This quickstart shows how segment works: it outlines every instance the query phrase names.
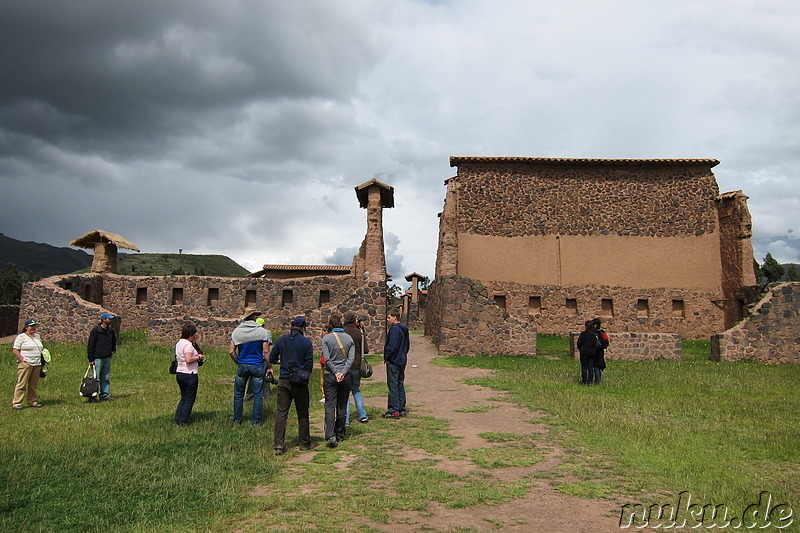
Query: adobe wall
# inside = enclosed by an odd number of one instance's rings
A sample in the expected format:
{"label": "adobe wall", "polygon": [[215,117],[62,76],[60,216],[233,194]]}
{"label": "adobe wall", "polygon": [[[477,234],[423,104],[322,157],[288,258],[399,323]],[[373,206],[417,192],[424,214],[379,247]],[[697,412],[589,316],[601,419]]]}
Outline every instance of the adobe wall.
{"label": "adobe wall", "polygon": [[[182,324],[189,319],[201,326],[202,343],[226,346],[231,331],[238,323],[246,307],[254,307],[263,313],[266,327],[271,330],[287,330],[290,318],[303,314],[309,322],[308,336],[318,338],[331,313],[351,310],[362,316],[371,346],[383,346],[384,336],[386,282],[357,282],[354,277],[323,276],[307,279],[228,278],[192,276],[162,276],[143,277],[89,274],[49,277],[46,283],[27,283],[23,289],[22,308],[44,323],[58,322],[48,333],[51,340],[84,342],[90,325],[96,323],[101,312],[106,310],[119,316],[126,329],[147,329],[150,342],[172,344],[178,339]],[[87,302],[66,287],[80,290],[100,286],[103,306]]]}
{"label": "adobe wall", "polygon": [[536,355],[536,326],[513,317],[498,307],[489,297],[486,289],[479,282],[456,276],[436,277],[429,287],[425,316],[425,333],[443,354],[509,354]]}
{"label": "adobe wall", "polygon": [[[540,332],[566,334],[594,316],[605,316],[616,331],[647,332],[669,331],[687,338],[705,338],[726,328],[742,316],[748,301],[748,286],[756,283],[745,256],[752,258],[746,197],[738,191],[721,196],[712,170],[715,160],[539,160],[528,158],[451,158],[451,165],[458,167],[458,175],[447,180],[447,193],[440,221],[436,277],[453,274],[480,281],[489,290],[489,297],[505,296],[507,310],[513,316],[536,323]],[[541,299],[541,310],[531,311],[530,298]],[[605,306],[613,306],[613,315]]]}
{"label": "adobe wall", "polygon": [[605,329],[617,332],[637,332],[648,333],[667,332],[676,333],[685,338],[706,338],[719,331],[724,318],[724,310],[712,302],[718,293],[706,290],[663,288],[646,289],[606,285],[590,286],[528,285],[506,282],[484,282],[491,297],[504,296],[507,311],[518,318],[529,317],[530,322],[535,323],[539,333],[560,334],[581,329],[584,322],[595,317],[602,317]]}
{"label": "adobe wall", "polygon": [[753,314],[730,329],[712,337],[712,359],[719,361],[733,361],[748,359],[763,363],[800,363],[800,282],[787,282],[772,288],[753,309]]}
{"label": "adobe wall", "polygon": [[[682,339],[680,335],[664,333],[645,333],[637,332],[611,333],[607,332],[609,336],[609,346],[606,350],[604,356],[605,360],[623,360],[640,361],[661,359],[674,360],[680,360],[682,352]],[[577,339],[581,332],[571,332],[570,337],[570,355],[577,360],[581,357],[577,347]]]}

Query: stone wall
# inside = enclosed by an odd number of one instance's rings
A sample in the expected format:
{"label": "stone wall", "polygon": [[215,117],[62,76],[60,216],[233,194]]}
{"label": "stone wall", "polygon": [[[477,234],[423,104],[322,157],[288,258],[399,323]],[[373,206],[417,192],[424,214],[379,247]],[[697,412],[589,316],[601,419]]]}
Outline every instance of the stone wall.
{"label": "stone wall", "polygon": [[[177,340],[182,324],[187,320],[197,323],[205,343],[215,345],[227,345],[230,333],[241,318],[246,307],[253,307],[262,312],[269,330],[287,330],[291,317],[305,315],[309,323],[309,336],[318,337],[331,314],[353,310],[363,319],[371,346],[383,346],[385,336],[386,282],[357,282],[354,277],[323,276],[307,279],[230,278],[193,276],[153,276],[149,277],[85,274],[52,277],[42,283],[27,283],[23,289],[22,308],[40,321],[58,321],[59,325],[50,332],[50,340],[83,341],[87,332],[86,325],[96,323],[102,311],[106,310],[120,317],[126,329],[146,329],[151,342],[170,344]],[[80,293],[100,291],[102,306],[84,300]]]}
{"label": "stone wall", "polygon": [[509,354],[536,355],[536,327],[531,323],[516,319],[500,308],[489,298],[487,290],[478,282],[456,276],[438,277],[429,287],[425,315],[425,334],[429,336],[440,352],[446,354]]}
{"label": "stone wall", "polygon": [[611,330],[655,333],[666,331],[677,333],[685,338],[706,338],[718,331],[714,326],[722,322],[724,310],[713,303],[714,293],[709,291],[671,288],[651,289],[639,289],[628,287],[598,286],[566,286],[526,285],[508,282],[483,282],[492,298],[501,297],[507,311],[515,317],[527,317],[536,324],[539,333],[560,334],[581,327],[585,321],[599,316]]}
{"label": "stone wall", "polygon": [[[92,302],[86,301],[77,294],[58,285],[64,278],[61,276],[54,276],[37,282],[25,283],[22,290],[19,331],[21,331],[23,321],[34,317],[40,324],[38,330],[45,342],[70,342],[81,344],[86,343],[90,331],[99,321],[100,316],[104,311],[116,312]],[[81,283],[74,286],[84,289],[87,285],[95,288],[102,285],[102,276],[94,274],[86,274],[72,281]],[[120,322],[118,318],[112,326],[119,333]]]}
{"label": "stone wall", "polygon": [[[20,333],[22,329],[20,326],[20,317],[19,312],[21,308],[17,305],[0,305],[0,337],[3,337]],[[22,321],[27,320],[27,318]]]}
{"label": "stone wall", "polygon": [[[530,235],[608,235],[652,237],[696,236],[716,231],[717,215],[714,200],[720,192],[710,167],[717,162],[707,161],[703,164],[680,164],[672,162],[661,165],[645,162],[635,163],[593,162],[566,164],[545,163],[537,165],[535,161],[494,160],[485,162],[458,159],[458,231],[508,237]],[[492,207],[487,206],[487,197],[494,200]]]}
{"label": "stone wall", "polygon": [[712,337],[712,359],[719,361],[732,361],[747,359],[763,363],[800,363],[800,282],[789,282],[773,287],[754,307],[753,314],[730,329]]}
{"label": "stone wall", "polygon": [[[662,333],[647,333],[637,332],[609,333],[604,326],[604,330],[609,334],[609,346],[606,350],[604,356],[606,360],[627,360],[638,361],[662,359],[675,360],[680,360],[682,352],[682,337],[676,334]],[[570,337],[570,354],[574,359],[579,360],[579,352],[577,348],[577,339],[581,332],[571,332]]]}

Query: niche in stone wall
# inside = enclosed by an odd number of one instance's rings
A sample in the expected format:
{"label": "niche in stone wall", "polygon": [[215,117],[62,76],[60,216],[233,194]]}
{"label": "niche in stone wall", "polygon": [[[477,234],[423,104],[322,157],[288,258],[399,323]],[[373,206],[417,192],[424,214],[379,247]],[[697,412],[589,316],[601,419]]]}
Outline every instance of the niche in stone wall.
{"label": "niche in stone wall", "polygon": [[219,288],[208,288],[207,297],[207,306],[214,306],[218,305],[219,301]]}
{"label": "niche in stone wall", "polygon": [[293,290],[283,290],[282,295],[281,306],[284,308],[292,306],[294,301],[294,297]]}
{"label": "niche in stone wall", "polygon": [[637,299],[637,318],[649,318],[650,316],[649,302],[648,299]]}
{"label": "niche in stone wall", "polygon": [[541,296],[530,296],[528,306],[530,315],[541,315]]}
{"label": "niche in stone wall", "polygon": [[249,289],[245,291],[244,307],[255,307],[257,299],[256,296],[256,290]]}
{"label": "niche in stone wall", "polygon": [[184,297],[183,288],[177,287],[172,288],[171,305],[183,305]]}
{"label": "niche in stone wall", "polygon": [[93,301],[92,298],[92,294],[91,285],[89,284],[85,284],[84,287],[84,292],[83,299],[87,301]]}
{"label": "niche in stone wall", "polygon": [[507,296],[498,294],[493,296],[494,302],[495,300],[496,305],[502,309],[506,309],[506,297]]}
{"label": "niche in stone wall", "polygon": [[614,315],[613,299],[601,299],[601,316],[608,317],[613,317]]}
{"label": "niche in stone wall", "polygon": [[147,287],[138,287],[136,291],[136,305],[146,304],[148,299]]}
{"label": "niche in stone wall", "polygon": [[567,298],[565,302],[565,306],[568,315],[572,315],[577,316],[578,314],[578,308],[577,299]]}
{"label": "niche in stone wall", "polygon": [[672,316],[675,318],[685,318],[685,311],[684,300],[674,299],[672,301]]}
{"label": "niche in stone wall", "polygon": [[320,290],[319,293],[319,302],[318,307],[322,307],[330,303],[330,291],[328,290]]}

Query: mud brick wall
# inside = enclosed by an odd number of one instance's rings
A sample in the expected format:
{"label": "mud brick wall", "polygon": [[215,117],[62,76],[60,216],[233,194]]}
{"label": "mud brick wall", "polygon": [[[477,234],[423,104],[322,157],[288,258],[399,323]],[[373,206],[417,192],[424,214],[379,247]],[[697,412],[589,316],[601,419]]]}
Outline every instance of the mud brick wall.
{"label": "mud brick wall", "polygon": [[724,310],[713,303],[715,296],[711,291],[671,288],[649,289],[608,286],[581,286],[529,285],[507,282],[484,282],[491,297],[500,296],[504,298],[507,311],[516,317],[527,317],[537,325],[539,333],[556,334],[581,328],[585,321],[597,317],[601,318],[606,329],[647,333],[674,332],[685,338],[706,338],[720,330],[714,328],[723,318]]}
{"label": "mud brick wall", "polygon": [[[18,305],[0,305],[0,337],[3,337],[20,333],[21,331],[19,314],[20,308]],[[27,318],[22,321],[27,320]]]}
{"label": "mud brick wall", "polygon": [[503,354],[536,355],[536,328],[534,324],[516,319],[500,308],[489,298],[487,290],[478,282],[456,276],[446,276],[435,280],[429,287],[425,313],[425,334],[429,336],[440,352],[447,354]]}
{"label": "mud brick wall", "polygon": [[[309,335],[316,339],[332,314],[352,310],[362,317],[371,346],[382,347],[385,339],[386,282],[359,282],[352,276],[333,277],[325,276],[308,279],[225,278],[197,276],[161,276],[141,277],[106,274],[55,276],[38,283],[25,283],[21,307],[23,316],[34,316],[45,324],[55,323],[49,331],[50,340],[75,341],[82,342],[103,311],[108,311],[118,316],[125,329],[146,329],[151,342],[170,344],[176,342],[184,321],[197,322],[205,344],[226,345],[231,331],[240,320],[246,308],[252,307],[262,312],[266,327],[271,330],[287,330],[292,317],[304,315],[309,323]],[[95,297],[99,303],[88,302],[83,296]]]}
{"label": "mud brick wall", "polygon": [[[676,334],[662,333],[650,333],[634,332],[612,333],[603,328],[609,334],[609,346],[604,355],[606,360],[623,360],[640,361],[661,359],[680,360],[682,351],[682,337]],[[571,342],[570,353],[575,360],[579,359],[579,352],[577,348],[577,342],[580,332],[571,332],[570,337]]]}
{"label": "mud brick wall", "polygon": [[[565,166],[552,164],[539,166],[528,161],[458,162],[458,231],[505,237],[532,235],[609,235],[649,237],[674,237],[697,236],[716,231],[717,211],[713,201],[719,194],[717,183],[708,165],[664,165],[660,168],[651,164],[640,167],[634,164],[619,166],[595,164]],[[487,206],[487,198],[496,199],[495,205]],[[590,198],[591,202],[577,200]]]}
{"label": "mud brick wall", "polygon": [[800,283],[790,282],[781,284],[773,288],[755,306],[751,315],[732,328],[712,338],[712,359],[719,361],[732,361],[748,359],[763,363],[800,363]]}

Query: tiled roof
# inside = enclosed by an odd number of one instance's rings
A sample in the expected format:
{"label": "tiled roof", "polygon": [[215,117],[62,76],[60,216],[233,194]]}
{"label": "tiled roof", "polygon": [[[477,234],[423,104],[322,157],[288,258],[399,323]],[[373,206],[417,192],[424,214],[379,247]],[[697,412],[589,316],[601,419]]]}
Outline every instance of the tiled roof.
{"label": "tiled roof", "polygon": [[265,264],[263,266],[263,270],[286,270],[288,271],[305,270],[341,271],[350,271],[353,267],[350,265],[283,265]]}
{"label": "tiled roof", "polygon": [[612,159],[590,158],[555,158],[533,157],[504,157],[450,156],[450,166],[454,167],[464,163],[524,163],[542,165],[583,165],[624,166],[647,165],[659,166],[666,165],[682,166],[689,165],[706,165],[713,167],[719,164],[719,160],[713,159],[692,158],[676,159]]}

